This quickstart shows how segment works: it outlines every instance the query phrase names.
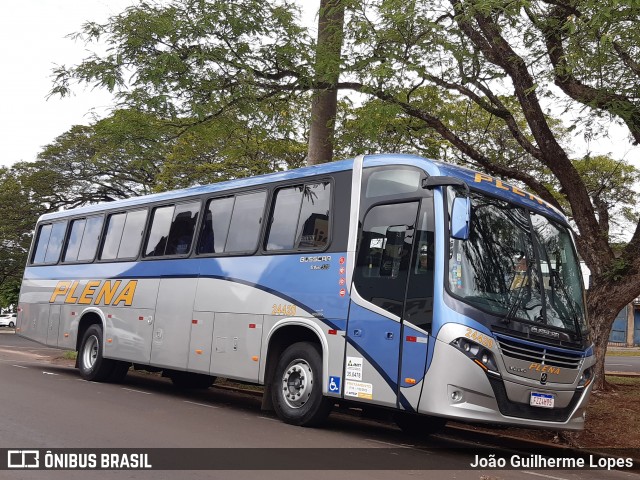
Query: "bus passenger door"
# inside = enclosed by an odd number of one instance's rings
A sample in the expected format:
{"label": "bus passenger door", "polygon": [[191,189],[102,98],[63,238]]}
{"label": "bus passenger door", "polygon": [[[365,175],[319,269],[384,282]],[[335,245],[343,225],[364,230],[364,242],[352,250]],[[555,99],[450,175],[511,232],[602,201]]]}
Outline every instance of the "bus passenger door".
{"label": "bus passenger door", "polygon": [[433,197],[423,198],[417,222],[417,228],[413,243],[401,329],[401,365],[398,381],[398,391],[399,407],[411,411],[417,411],[421,393],[424,387],[423,383],[426,367],[429,345],[434,340],[430,337],[433,313],[434,272],[435,254]]}
{"label": "bus passenger door", "polygon": [[343,390],[345,398],[396,407],[399,401],[398,394],[398,380],[402,326],[401,322],[413,247],[419,201],[401,203],[374,205],[364,218],[353,276],[353,285],[347,331],[347,341]]}

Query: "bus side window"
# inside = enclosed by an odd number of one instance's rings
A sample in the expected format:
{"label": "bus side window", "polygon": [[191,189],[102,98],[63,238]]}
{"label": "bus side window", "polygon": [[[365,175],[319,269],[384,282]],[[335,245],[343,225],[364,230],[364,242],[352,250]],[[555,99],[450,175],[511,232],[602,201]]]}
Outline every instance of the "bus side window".
{"label": "bus side window", "polygon": [[51,233],[52,225],[48,224],[49,225],[41,225],[39,229],[35,250],[32,259],[32,263],[36,264],[40,263],[44,263],[45,256]]}
{"label": "bus side window", "polygon": [[364,220],[354,274],[354,283],[359,294],[368,301],[398,316],[402,315],[406,286],[410,265],[412,246],[415,230],[414,226],[416,221],[418,202],[397,204],[381,205],[372,208]]}
{"label": "bus side window", "polygon": [[155,257],[164,255],[165,250],[170,229],[175,206],[171,205],[169,206],[161,207],[154,209],[150,229],[144,254],[145,257]]}
{"label": "bus side window", "polygon": [[274,207],[270,217],[265,250],[274,251],[280,250],[305,249],[311,250],[324,248],[328,244],[331,195],[331,184],[327,182],[299,185],[276,190]]}
{"label": "bus side window", "polygon": [[137,257],[147,216],[147,209],[114,214],[109,216],[107,222],[105,237],[100,257],[103,260],[110,260],[132,258]]}
{"label": "bus side window", "polygon": [[147,210],[140,210],[136,211],[132,211],[127,213],[125,224],[123,231],[122,238],[119,248],[117,258],[119,259],[132,258],[137,257],[139,252],[147,216]]}
{"label": "bus side window", "polygon": [[263,214],[266,201],[266,191],[262,191],[248,194],[236,195],[235,202],[224,252],[251,252],[255,251],[259,237]]}
{"label": "bus side window", "polygon": [[177,205],[174,214],[164,255],[183,255],[188,254],[191,248],[195,228],[200,208],[200,202],[192,202],[190,203]]}
{"label": "bus side window", "polygon": [[35,250],[32,257],[32,264],[46,264],[57,263],[61,253],[67,225],[67,221],[50,224],[42,225],[39,230]]}
{"label": "bus side window", "polygon": [[66,221],[53,224],[45,258],[45,263],[56,263],[59,259],[63,244],[66,231],[67,221]]}
{"label": "bus side window", "polygon": [[77,260],[78,254],[80,247],[86,224],[86,219],[78,219],[71,222],[69,239],[63,257],[63,262],[72,262]]}
{"label": "bus side window", "polygon": [[331,196],[331,185],[329,181],[305,186],[305,193],[302,200],[302,204],[295,238],[296,238],[295,247],[301,249],[321,249],[327,246],[329,239]]}
{"label": "bus side window", "polygon": [[100,216],[98,217],[80,218],[71,222],[69,238],[62,260],[63,262],[92,261],[96,254],[96,250],[98,247],[98,241],[100,238],[100,230],[102,230],[102,221],[104,217]]}
{"label": "bus side window", "polygon": [[95,257],[99,242],[100,234],[102,230],[102,226],[105,218],[101,215],[87,218],[85,227],[77,257],[77,261],[92,261]]}
{"label": "bus side window", "polygon": [[209,200],[205,209],[205,214],[200,235],[198,250],[198,254],[219,253],[224,252],[235,201],[235,197],[230,197],[216,198]]}

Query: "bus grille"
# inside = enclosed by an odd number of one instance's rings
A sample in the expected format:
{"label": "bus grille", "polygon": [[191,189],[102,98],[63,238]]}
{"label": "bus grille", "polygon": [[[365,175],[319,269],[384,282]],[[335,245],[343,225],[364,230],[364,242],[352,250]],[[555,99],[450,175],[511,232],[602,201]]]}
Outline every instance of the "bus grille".
{"label": "bus grille", "polygon": [[573,369],[579,368],[582,360],[581,354],[574,354],[566,352],[561,352],[541,346],[540,347],[522,343],[515,340],[502,337],[497,337],[498,343],[503,355],[516,359],[537,363],[541,365],[547,365]]}

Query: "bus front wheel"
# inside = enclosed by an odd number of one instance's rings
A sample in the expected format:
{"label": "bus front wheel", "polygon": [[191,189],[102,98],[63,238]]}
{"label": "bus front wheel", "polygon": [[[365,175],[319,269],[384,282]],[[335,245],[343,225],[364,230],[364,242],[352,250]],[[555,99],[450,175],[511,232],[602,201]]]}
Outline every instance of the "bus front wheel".
{"label": "bus front wheel", "polygon": [[282,354],[277,364],[271,392],[274,408],[278,416],[286,423],[301,426],[316,426],[323,422],[331,411],[332,401],[322,395],[322,358],[319,346],[313,343],[305,342],[299,342],[288,347]]}
{"label": "bus front wheel", "polygon": [[84,334],[78,355],[78,365],[81,377],[87,380],[101,382],[107,380],[113,372],[114,366],[113,361],[103,358],[103,339],[102,326],[95,324],[90,326]]}

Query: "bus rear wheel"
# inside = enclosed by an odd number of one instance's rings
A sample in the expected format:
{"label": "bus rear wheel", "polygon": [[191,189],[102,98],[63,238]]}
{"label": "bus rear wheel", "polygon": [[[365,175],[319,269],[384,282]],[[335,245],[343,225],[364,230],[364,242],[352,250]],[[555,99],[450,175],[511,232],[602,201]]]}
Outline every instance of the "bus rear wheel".
{"label": "bus rear wheel", "polygon": [[114,361],[103,358],[103,340],[102,328],[99,324],[90,325],[84,335],[78,354],[78,365],[81,377],[86,380],[100,382],[106,381],[111,375],[114,369]]}
{"label": "bus rear wheel", "polygon": [[282,354],[277,364],[271,392],[274,408],[278,416],[286,423],[301,426],[316,426],[322,423],[330,413],[332,402],[322,395],[322,359],[319,347],[315,343],[299,342],[288,347]]}

